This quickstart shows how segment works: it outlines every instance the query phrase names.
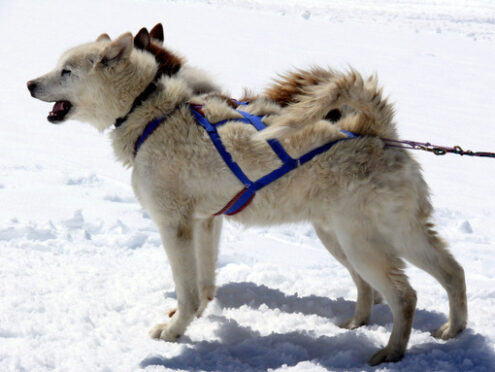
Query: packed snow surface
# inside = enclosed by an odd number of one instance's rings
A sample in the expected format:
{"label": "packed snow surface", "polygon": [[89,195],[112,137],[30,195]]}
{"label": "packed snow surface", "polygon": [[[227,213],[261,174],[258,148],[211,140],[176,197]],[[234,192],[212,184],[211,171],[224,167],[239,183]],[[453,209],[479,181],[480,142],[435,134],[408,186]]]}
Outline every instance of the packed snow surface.
{"label": "packed snow surface", "polygon": [[167,310],[175,306],[174,283],[155,225],[135,200],[129,181],[129,172],[114,160],[107,133],[101,135],[87,125],[71,122],[55,127],[45,120],[51,105],[31,99],[24,83],[52,69],[63,50],[108,32],[113,38],[124,32],[164,23],[166,44],[186,56],[190,63],[210,71],[233,97],[240,96],[244,87],[260,92],[278,72],[314,64],[344,69],[351,65],[364,74],[377,73],[387,93],[396,104],[398,125],[402,138],[495,152],[495,5],[491,0],[454,1],[272,0],[176,1],[156,0],[0,1],[1,58],[0,63],[0,371],[175,371],[179,370],[232,371],[495,371],[495,160],[417,153],[433,195],[435,224],[466,272],[469,313],[468,329],[455,339],[440,342],[428,333],[445,321],[449,305],[445,292],[434,279],[414,267],[407,270],[419,298],[410,343],[405,357],[400,363],[368,367],[366,359],[387,342],[393,321],[388,306],[375,304],[370,325],[351,331],[340,329],[337,324],[352,315],[357,291],[345,269],[327,254],[309,225],[246,229],[234,224],[225,223],[218,266],[218,294],[201,319],[196,320],[179,343],[154,342],[146,333],[154,324],[165,321]]}

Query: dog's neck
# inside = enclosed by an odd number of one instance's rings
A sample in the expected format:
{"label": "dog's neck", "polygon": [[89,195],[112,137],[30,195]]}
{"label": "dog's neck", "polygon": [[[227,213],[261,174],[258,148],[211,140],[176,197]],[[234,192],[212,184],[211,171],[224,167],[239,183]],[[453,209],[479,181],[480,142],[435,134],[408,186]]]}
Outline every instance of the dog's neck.
{"label": "dog's neck", "polygon": [[123,124],[136,108],[143,104],[143,102],[147,100],[157,89],[157,85],[159,80],[163,74],[159,69],[153,79],[145,88],[134,100],[130,109],[124,116],[120,117],[115,120],[114,125],[117,128]]}
{"label": "dog's neck", "polygon": [[136,141],[142,134],[147,124],[154,119],[161,118],[171,114],[177,108],[191,99],[193,92],[186,80],[176,77],[172,77],[162,76],[160,80],[156,83],[157,87],[152,95],[151,94],[131,111],[126,116],[125,124],[117,127],[111,132],[112,143],[116,157],[126,166],[130,167],[134,164],[135,147]]}

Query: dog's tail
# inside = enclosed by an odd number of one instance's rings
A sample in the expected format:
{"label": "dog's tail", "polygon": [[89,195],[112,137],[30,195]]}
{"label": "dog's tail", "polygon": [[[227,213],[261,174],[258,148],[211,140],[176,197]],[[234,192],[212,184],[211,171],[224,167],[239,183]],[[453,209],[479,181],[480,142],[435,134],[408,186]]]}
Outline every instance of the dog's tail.
{"label": "dog's tail", "polygon": [[269,127],[255,135],[257,140],[267,140],[272,138],[283,139],[307,126],[315,123],[326,117],[330,111],[350,106],[357,114],[347,116],[335,124],[345,129],[363,135],[379,136],[393,139],[397,137],[393,120],[394,112],[393,105],[388,102],[387,98],[383,98],[382,89],[378,87],[377,76],[372,76],[365,81],[355,69],[345,73],[335,73],[332,79],[324,83],[306,87],[303,94],[297,96],[297,102],[291,104],[284,108],[279,117],[275,118]]}

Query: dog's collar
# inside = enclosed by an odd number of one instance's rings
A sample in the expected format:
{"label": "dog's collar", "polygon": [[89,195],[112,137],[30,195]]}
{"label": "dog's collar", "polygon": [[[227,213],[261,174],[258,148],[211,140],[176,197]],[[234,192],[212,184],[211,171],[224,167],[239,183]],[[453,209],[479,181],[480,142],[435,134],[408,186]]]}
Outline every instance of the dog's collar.
{"label": "dog's collar", "polygon": [[125,116],[116,119],[114,125],[116,128],[120,127],[127,119],[130,114],[146,100],[150,97],[149,96],[157,90],[157,83],[163,74],[159,69],[152,81],[146,87],[135,99],[130,109]]}

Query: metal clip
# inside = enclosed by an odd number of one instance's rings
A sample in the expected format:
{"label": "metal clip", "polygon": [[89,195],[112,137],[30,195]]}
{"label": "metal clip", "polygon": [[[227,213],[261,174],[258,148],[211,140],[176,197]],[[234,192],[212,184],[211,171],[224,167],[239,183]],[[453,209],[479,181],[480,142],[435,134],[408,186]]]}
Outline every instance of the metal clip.
{"label": "metal clip", "polygon": [[444,148],[436,147],[430,150],[436,155],[445,155],[447,152]]}

